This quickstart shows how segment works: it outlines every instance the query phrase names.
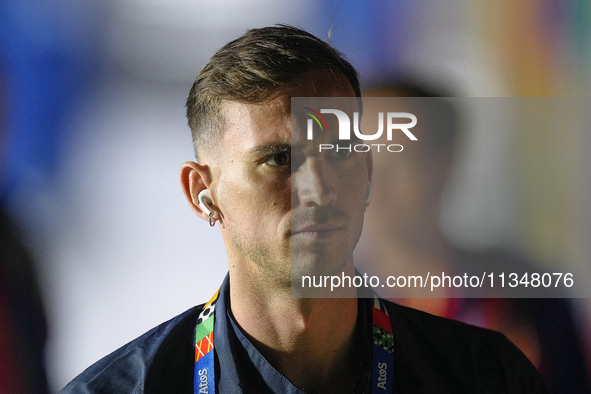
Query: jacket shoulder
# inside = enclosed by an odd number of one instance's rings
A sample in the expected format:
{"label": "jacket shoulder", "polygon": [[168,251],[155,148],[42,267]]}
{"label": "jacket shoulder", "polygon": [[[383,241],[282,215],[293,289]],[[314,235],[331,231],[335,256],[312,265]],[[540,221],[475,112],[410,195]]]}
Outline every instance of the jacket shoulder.
{"label": "jacket shoulder", "polygon": [[501,333],[433,315],[389,302],[385,302],[391,319],[395,344],[395,357],[399,360],[397,364],[404,370],[403,375],[417,390],[417,385],[423,387],[424,392],[441,392],[443,386],[454,388],[449,392],[460,393],[500,392],[515,393],[549,393],[546,384],[537,370],[520,350]]}
{"label": "jacket shoulder", "polygon": [[[65,387],[59,394],[91,394],[138,393],[151,392],[145,387],[158,386],[159,377],[166,363],[161,360],[169,358],[171,353],[178,354],[179,349],[188,354],[180,358],[192,357],[193,347],[190,343],[198,314],[202,309],[203,305],[198,305],[171,319],[161,324],[103,358],[85,370]],[[188,366],[192,369],[193,365],[189,361]]]}

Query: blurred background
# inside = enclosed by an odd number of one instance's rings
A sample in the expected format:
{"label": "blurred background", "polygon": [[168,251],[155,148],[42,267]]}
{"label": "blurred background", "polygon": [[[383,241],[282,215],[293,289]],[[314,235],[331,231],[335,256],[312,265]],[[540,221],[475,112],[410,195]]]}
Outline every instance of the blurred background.
{"label": "blurred background", "polygon": [[[577,103],[591,103],[591,2],[518,0],[489,2],[417,0],[305,0],[293,3],[268,0],[217,1],[185,0],[61,0],[22,0],[0,3],[0,204],[14,225],[35,274],[20,277],[13,272],[24,263],[10,266],[3,250],[0,281],[27,277],[35,311],[44,308],[47,328],[45,356],[50,392],[56,392],[93,362],[161,322],[211,297],[227,271],[224,248],[219,231],[193,215],[186,203],[178,181],[180,165],[193,157],[190,135],[184,115],[184,101],[199,70],[218,48],[248,29],[282,22],[302,27],[338,47],[360,71],[364,85],[387,77],[408,76],[438,86],[454,95],[470,97],[579,97]],[[461,136],[459,153],[445,194],[441,219],[446,235],[462,248],[475,249],[499,245],[516,248],[541,267],[575,273],[575,279],[591,284],[591,210],[590,133],[556,127],[555,132],[538,133],[531,129],[515,134],[496,134],[476,128]],[[589,342],[591,305],[588,299],[576,299],[577,322]],[[0,319],[0,333],[21,332],[19,324]],[[0,317],[7,315],[19,305],[0,302]],[[0,368],[9,348],[0,340]],[[10,287],[0,285],[0,299]]]}

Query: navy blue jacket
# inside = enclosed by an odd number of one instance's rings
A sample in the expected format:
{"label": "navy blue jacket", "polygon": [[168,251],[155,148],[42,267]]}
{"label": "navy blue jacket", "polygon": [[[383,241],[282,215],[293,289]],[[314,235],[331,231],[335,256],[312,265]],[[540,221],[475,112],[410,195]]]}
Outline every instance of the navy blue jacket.
{"label": "navy blue jacket", "polygon": [[[394,393],[465,393],[469,394],[486,393],[548,393],[546,386],[536,369],[518,349],[500,333],[442,318],[392,303],[386,302],[392,324],[394,337]],[[194,329],[202,304],[160,325],[92,365],[63,389],[61,394],[115,394],[119,393],[172,394],[193,394],[194,346]],[[236,339],[236,332],[230,326],[218,328],[218,320],[216,316],[216,370],[221,366],[224,394],[250,392],[245,381],[258,373],[248,359],[242,356],[245,352],[236,350],[244,344]],[[216,315],[222,311],[220,300],[227,297],[227,279],[216,308]],[[256,387],[261,394],[276,392],[272,386]]]}

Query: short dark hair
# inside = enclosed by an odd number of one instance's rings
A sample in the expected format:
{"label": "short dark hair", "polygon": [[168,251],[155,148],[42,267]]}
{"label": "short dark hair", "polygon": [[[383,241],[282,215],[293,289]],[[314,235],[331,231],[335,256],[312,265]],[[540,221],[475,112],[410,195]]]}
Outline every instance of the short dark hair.
{"label": "short dark hair", "polygon": [[295,27],[281,24],[275,26],[248,30],[244,35],[221,48],[201,70],[191,89],[186,103],[188,123],[191,129],[196,158],[198,158],[198,148],[220,139],[224,123],[222,107],[224,101],[233,101],[245,103],[263,103],[287,85],[295,83],[307,73],[317,70],[327,70],[338,76],[344,76],[349,81],[356,96],[361,97],[360,86],[357,72],[341,53],[325,42],[305,31]]}

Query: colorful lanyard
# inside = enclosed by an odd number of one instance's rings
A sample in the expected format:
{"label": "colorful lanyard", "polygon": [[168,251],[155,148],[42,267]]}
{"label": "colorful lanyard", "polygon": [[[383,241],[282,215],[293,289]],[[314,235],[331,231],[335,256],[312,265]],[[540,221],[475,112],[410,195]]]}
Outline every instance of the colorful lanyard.
{"label": "colorful lanyard", "polygon": [[[371,393],[392,393],[393,383],[393,336],[391,322],[384,302],[376,296],[373,300],[372,311],[373,326],[372,331],[373,344],[372,355],[372,376]],[[215,394],[214,343],[214,311],[216,302],[219,296],[219,289],[212,299],[205,304],[197,320],[195,353],[194,394]]]}
{"label": "colorful lanyard", "polygon": [[197,319],[196,334],[195,364],[194,375],[194,393],[215,394],[215,382],[214,359],[214,313],[215,305],[219,295],[219,288],[210,301],[205,304]]}
{"label": "colorful lanyard", "polygon": [[371,393],[393,393],[393,368],[394,364],[393,355],[394,348],[393,333],[389,316],[384,301],[374,295],[372,310],[372,318],[373,322],[372,333],[373,342],[372,361],[372,376]]}

